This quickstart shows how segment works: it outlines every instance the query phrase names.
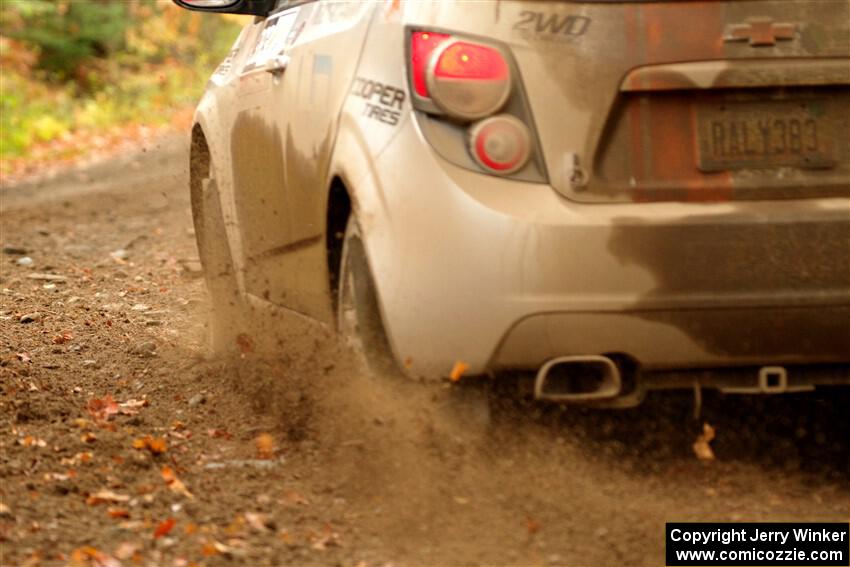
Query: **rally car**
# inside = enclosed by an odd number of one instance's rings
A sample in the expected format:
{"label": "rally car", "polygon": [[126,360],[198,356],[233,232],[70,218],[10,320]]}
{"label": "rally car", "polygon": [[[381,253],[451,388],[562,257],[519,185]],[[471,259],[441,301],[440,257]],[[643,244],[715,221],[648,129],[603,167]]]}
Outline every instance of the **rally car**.
{"label": "rally car", "polygon": [[779,393],[850,382],[850,0],[606,1],[408,1],[174,0],[187,9],[255,15],[212,77],[196,112],[192,138],[191,197],[200,252],[213,300],[213,335],[230,337],[236,329],[231,313],[247,307],[282,311],[281,330],[311,320],[348,338],[371,368],[388,367],[420,380],[517,374],[533,377],[534,395],[541,400],[629,405],[652,389],[710,387],[727,391]]}

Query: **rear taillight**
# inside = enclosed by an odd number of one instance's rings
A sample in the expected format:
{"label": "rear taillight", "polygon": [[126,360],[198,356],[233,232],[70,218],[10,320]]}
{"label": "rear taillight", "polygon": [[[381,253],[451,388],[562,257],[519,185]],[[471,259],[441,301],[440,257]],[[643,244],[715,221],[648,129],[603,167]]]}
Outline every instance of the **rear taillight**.
{"label": "rear taillight", "polygon": [[489,171],[505,175],[515,172],[525,165],[531,153],[531,138],[527,127],[519,120],[512,116],[503,114],[480,121],[472,126],[469,133],[470,137],[469,145],[474,159],[483,168]]}
{"label": "rear taillight", "polygon": [[422,97],[428,97],[429,95],[425,76],[431,54],[442,43],[451,37],[447,34],[436,33],[423,31],[412,32],[411,39],[411,70],[415,93]]}
{"label": "rear taillight", "polygon": [[546,182],[544,165],[533,132],[531,113],[522,88],[521,79],[510,50],[498,42],[424,30],[410,30],[408,67],[412,102],[423,134],[440,155],[454,163],[470,169],[527,181]]}
{"label": "rear taillight", "polygon": [[465,120],[472,120],[488,116],[500,110],[506,101],[511,91],[511,79],[509,66],[501,52],[493,47],[463,41],[453,40],[445,43],[432,53],[425,77],[430,97],[439,108],[451,116]]}

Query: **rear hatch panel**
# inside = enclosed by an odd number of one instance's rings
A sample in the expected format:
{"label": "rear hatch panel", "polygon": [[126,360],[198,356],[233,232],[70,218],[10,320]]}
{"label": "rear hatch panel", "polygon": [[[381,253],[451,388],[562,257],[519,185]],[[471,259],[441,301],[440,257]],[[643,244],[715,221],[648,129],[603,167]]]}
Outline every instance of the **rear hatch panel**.
{"label": "rear hatch panel", "polygon": [[846,0],[732,0],[728,1],[612,2],[504,2],[416,3],[404,15],[415,26],[433,26],[491,38],[509,44],[518,63],[545,158],[550,184],[566,198],[584,202],[800,198],[850,195],[850,3]]}

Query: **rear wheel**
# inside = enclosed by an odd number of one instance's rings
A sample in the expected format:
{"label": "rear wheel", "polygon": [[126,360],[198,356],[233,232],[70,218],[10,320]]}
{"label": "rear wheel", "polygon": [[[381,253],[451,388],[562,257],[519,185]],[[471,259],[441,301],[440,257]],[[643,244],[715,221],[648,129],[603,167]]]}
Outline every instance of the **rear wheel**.
{"label": "rear wheel", "polygon": [[341,335],[365,369],[371,373],[401,375],[393,355],[385,331],[380,311],[376,290],[367,257],[360,228],[353,214],[349,218],[346,229],[343,244],[337,304],[337,323]]}
{"label": "rear wheel", "polygon": [[225,352],[236,348],[242,327],[243,307],[239,292],[224,223],[215,171],[210,152],[203,135],[197,130],[193,135],[190,163],[190,180],[191,202],[196,239],[207,288],[210,295],[210,341],[214,352]]}
{"label": "rear wheel", "polygon": [[[349,218],[345,233],[341,261],[337,308],[338,327],[340,334],[354,353],[361,366],[369,375],[402,378],[404,374],[398,365],[390,347],[381,316],[376,288],[358,223],[352,214]],[[467,384],[459,384],[450,391],[440,388],[434,395],[436,422],[444,426],[454,426],[452,435],[468,438],[480,437],[485,434],[490,422],[490,409],[489,390],[479,381],[475,380]]]}

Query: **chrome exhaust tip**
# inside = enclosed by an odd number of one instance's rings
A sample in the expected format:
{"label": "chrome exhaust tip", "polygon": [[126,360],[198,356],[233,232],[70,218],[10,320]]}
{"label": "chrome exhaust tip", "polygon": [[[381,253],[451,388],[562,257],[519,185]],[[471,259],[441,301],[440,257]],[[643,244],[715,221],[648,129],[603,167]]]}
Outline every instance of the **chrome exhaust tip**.
{"label": "chrome exhaust tip", "polygon": [[554,358],[546,362],[537,373],[534,386],[534,397],[538,400],[557,402],[586,402],[616,398],[621,393],[622,385],[619,368],[610,358],[598,355],[585,355],[583,356],[566,356]]}

